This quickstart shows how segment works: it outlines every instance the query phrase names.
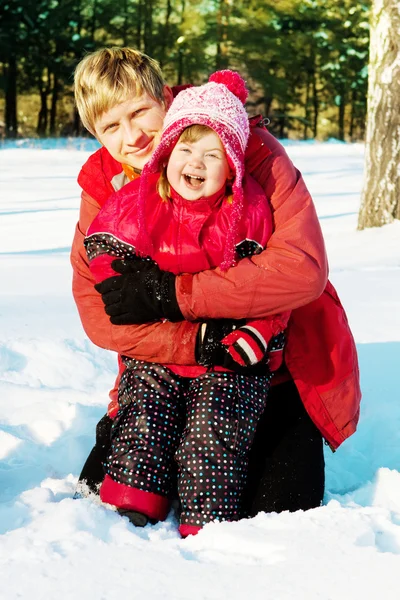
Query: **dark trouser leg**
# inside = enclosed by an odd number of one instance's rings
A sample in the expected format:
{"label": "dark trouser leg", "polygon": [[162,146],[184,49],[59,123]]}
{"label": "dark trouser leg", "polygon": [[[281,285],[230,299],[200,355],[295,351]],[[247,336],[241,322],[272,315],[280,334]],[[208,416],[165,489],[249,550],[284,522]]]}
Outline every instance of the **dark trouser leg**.
{"label": "dark trouser leg", "polygon": [[245,377],[231,373],[206,373],[190,382],[187,393],[187,423],[181,443],[176,454],[176,459],[179,467],[178,490],[182,508],[181,525],[201,526],[212,520],[234,520],[240,517],[241,496],[247,472],[248,453],[252,443],[257,423],[264,409],[268,391],[269,377]]}
{"label": "dark trouser leg", "polygon": [[184,413],[182,402],[180,378],[161,365],[136,361],[132,361],[121,377],[119,399],[121,403],[127,403],[120,410],[113,424],[111,434],[111,450],[107,458],[106,471],[113,481],[130,487],[165,496],[169,496],[174,483],[174,455],[184,427]]}
{"label": "dark trouser leg", "polygon": [[324,492],[324,461],[322,436],[306,412],[293,381],[271,387],[266,408],[259,423],[250,456],[248,480],[244,496],[244,514],[253,516],[262,511],[268,512],[295,511],[301,509],[305,510],[320,506]]}
{"label": "dark trouser leg", "polygon": [[92,449],[83,467],[79,477],[76,492],[76,497],[86,496],[90,492],[95,494],[99,494],[99,488],[105,476],[104,465],[110,450],[111,444],[111,429],[113,421],[108,415],[104,415],[98,423],[96,427],[96,440],[95,445]]}

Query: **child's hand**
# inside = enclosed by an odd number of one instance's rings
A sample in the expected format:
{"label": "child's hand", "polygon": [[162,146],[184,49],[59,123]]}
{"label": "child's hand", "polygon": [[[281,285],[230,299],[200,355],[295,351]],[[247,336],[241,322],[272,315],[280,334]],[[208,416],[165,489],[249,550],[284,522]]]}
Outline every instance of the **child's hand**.
{"label": "child's hand", "polygon": [[119,275],[107,279],[100,283],[95,285],[95,289],[101,294],[105,307],[105,311],[110,317],[111,323],[118,325],[141,324],[166,319],[173,321],[184,320],[176,298],[175,287],[175,275],[169,272],[161,270],[155,262],[149,259],[136,256],[126,260],[115,260],[110,264]]}
{"label": "child's hand", "polygon": [[257,365],[263,361],[268,364],[270,370],[275,371],[282,364],[283,358],[283,349],[285,341],[283,332],[273,337],[273,331],[271,328],[271,321],[267,319],[265,320],[259,320],[247,321],[244,325],[230,333],[222,339],[222,343],[233,360],[239,365],[243,367],[251,367]]}
{"label": "child's hand", "polygon": [[238,326],[244,323],[244,321],[237,321],[224,319],[218,320],[211,320],[201,325],[198,333],[196,345],[196,359],[199,364],[206,367],[211,367],[220,366],[232,370],[237,370],[238,365],[232,359],[221,341],[226,335]]}

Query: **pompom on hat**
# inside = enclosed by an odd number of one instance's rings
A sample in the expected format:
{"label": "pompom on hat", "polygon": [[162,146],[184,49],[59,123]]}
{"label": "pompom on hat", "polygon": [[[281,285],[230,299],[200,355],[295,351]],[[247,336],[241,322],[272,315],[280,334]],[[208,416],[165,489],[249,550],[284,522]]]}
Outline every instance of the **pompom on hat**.
{"label": "pompom on hat", "polygon": [[[248,118],[244,105],[248,95],[248,91],[244,81],[239,74],[230,70],[221,70],[211,75],[208,83],[201,86],[188,88],[180,92],[173,101],[165,117],[161,140],[148,163],[144,167],[141,177],[139,197],[140,206],[138,208],[139,228],[143,230],[141,226],[144,222],[144,204],[147,193],[147,176],[160,170],[166,159],[170,155],[180,136],[187,127],[198,124],[207,126],[214,131],[220,138],[225,150],[229,164],[235,173],[235,177],[232,187],[233,200],[231,210],[231,219],[221,268],[226,269],[234,264],[236,234],[237,226],[242,214],[243,202],[243,193],[242,182],[244,175],[244,158],[250,132]],[[149,248],[144,242],[143,249],[145,254]]]}

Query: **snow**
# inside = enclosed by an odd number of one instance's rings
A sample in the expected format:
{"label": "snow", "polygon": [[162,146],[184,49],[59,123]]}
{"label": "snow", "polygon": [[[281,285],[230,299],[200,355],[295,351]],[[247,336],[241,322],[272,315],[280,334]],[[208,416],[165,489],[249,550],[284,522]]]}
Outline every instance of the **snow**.
{"label": "snow", "polygon": [[121,598],[159,600],[270,599],[279,600],[397,600],[400,564],[400,407],[397,377],[400,353],[400,222],[358,233],[356,227],[362,181],[363,145],[290,143],[286,148],[312,191],[327,243],[332,280],[345,304],[358,347],[364,396],[359,430],[333,455],[328,448],[325,506],[308,512],[265,514],[236,523],[215,523],[207,526],[197,537],[180,540],[173,515],[166,522],[139,530],[98,501],[72,499],[77,476],[94,441],[95,424],[103,414],[116,370],[115,356],[91,345],[82,330],[70,292],[71,272],[68,253],[79,208],[79,192],[75,177],[89,153],[82,142],[66,142],[45,150],[25,144],[0,150],[0,387],[0,538],[1,598],[113,600]]}

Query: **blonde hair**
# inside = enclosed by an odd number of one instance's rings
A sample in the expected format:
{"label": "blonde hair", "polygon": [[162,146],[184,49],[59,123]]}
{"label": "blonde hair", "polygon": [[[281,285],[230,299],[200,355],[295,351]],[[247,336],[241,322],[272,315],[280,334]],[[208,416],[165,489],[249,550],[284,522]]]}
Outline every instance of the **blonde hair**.
{"label": "blonde hair", "polygon": [[[193,143],[198,141],[207,135],[211,132],[216,133],[213,129],[205,125],[199,124],[194,124],[183,130],[177,142],[186,143]],[[168,167],[166,165],[162,168],[157,185],[157,192],[165,202],[170,198],[170,185],[168,181],[166,172]]]}
{"label": "blonde hair", "polygon": [[116,105],[145,92],[154,100],[165,106],[164,90],[165,82],[159,64],[147,55],[128,47],[114,47],[101,49],[89,54],[79,62],[75,70],[74,79],[75,102],[83,124],[89,132],[95,135],[95,122],[102,114]]}

